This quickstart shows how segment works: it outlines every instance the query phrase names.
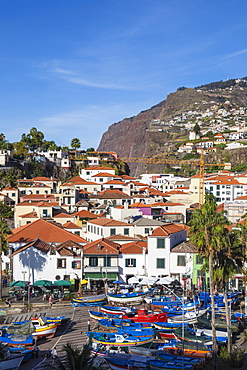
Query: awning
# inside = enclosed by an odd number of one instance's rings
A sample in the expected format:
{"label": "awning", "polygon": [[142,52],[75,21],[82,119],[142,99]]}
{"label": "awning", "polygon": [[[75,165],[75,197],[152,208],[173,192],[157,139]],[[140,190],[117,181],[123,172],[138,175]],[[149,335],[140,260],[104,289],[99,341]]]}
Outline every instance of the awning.
{"label": "awning", "polygon": [[84,277],[85,279],[89,278],[93,280],[103,280],[107,278],[109,280],[113,280],[113,281],[117,279],[118,279],[118,274],[116,273],[107,273],[107,277],[105,273],[104,274],[100,273],[95,273],[97,272],[91,273],[87,272]]}

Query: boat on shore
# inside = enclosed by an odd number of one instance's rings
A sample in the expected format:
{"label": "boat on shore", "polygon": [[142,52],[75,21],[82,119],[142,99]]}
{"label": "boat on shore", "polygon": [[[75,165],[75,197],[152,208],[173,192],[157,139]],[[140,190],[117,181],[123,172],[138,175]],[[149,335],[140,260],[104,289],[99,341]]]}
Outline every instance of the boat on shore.
{"label": "boat on shore", "polygon": [[107,294],[107,298],[109,302],[113,302],[117,303],[126,304],[134,302],[140,302],[144,300],[144,298],[151,294],[154,289],[154,288],[146,292],[137,292],[122,294]]}
{"label": "boat on shore", "polygon": [[137,314],[133,315],[132,313],[123,315],[122,319],[128,319],[129,317],[132,321],[137,322],[149,323],[158,322],[163,322],[167,321],[167,315],[164,313],[150,313],[145,309],[138,309],[137,312]]}
{"label": "boat on shore", "polygon": [[147,337],[140,337],[128,335],[126,336],[122,334],[113,333],[91,332],[86,332],[87,336],[95,343],[101,345],[112,347],[126,347],[139,346],[143,346],[150,345],[153,341],[153,336]]}
{"label": "boat on shore", "polygon": [[107,301],[106,295],[104,294],[101,295],[85,297],[80,297],[72,299],[71,302],[72,307],[81,307],[90,306],[88,307],[99,306],[104,305]]}

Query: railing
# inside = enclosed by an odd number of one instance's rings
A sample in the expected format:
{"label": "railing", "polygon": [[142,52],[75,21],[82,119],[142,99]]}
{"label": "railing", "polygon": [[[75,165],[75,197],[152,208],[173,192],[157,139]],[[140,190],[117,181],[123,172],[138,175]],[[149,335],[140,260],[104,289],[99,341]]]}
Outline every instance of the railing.
{"label": "railing", "polygon": [[100,273],[113,272],[119,273],[119,268],[120,270],[119,266],[110,266],[106,267],[98,266],[88,266],[84,267],[84,273],[89,272],[96,272]]}

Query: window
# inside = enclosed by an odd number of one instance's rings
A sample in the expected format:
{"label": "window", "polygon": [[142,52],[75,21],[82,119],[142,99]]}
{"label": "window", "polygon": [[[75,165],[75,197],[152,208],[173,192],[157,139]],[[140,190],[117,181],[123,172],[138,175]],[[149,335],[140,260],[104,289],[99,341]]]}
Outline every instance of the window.
{"label": "window", "polygon": [[216,188],[218,190],[220,190],[220,185],[217,185]]}
{"label": "window", "polygon": [[220,191],[217,191],[216,194],[218,196],[220,196]]}
{"label": "window", "polygon": [[74,234],[80,236],[80,231],[75,231]]}
{"label": "window", "polygon": [[100,178],[99,181],[102,182],[103,182],[103,178]]}
{"label": "window", "polygon": [[203,257],[199,255],[197,255],[196,258],[196,264],[202,264],[203,262]]}
{"label": "window", "polygon": [[125,267],[136,267],[136,259],[130,258],[132,259],[125,259]]}
{"label": "window", "polygon": [[129,235],[129,229],[128,228],[124,228],[124,235]]}
{"label": "window", "polygon": [[43,211],[43,217],[47,217],[48,213],[48,211],[49,210],[45,209]]}
{"label": "window", "polygon": [[98,265],[98,257],[89,257],[89,266],[92,267],[97,267]]}
{"label": "window", "polygon": [[90,171],[86,171],[86,175],[90,175]]}
{"label": "window", "polygon": [[36,194],[39,194],[39,192],[40,191],[36,190]]}
{"label": "window", "polygon": [[104,257],[104,267],[110,267],[111,265],[111,257]]}
{"label": "window", "polygon": [[57,268],[66,268],[66,259],[57,259]]}
{"label": "window", "polygon": [[81,269],[81,261],[79,260],[77,261],[72,261],[72,269]]}
{"label": "window", "polygon": [[116,229],[110,229],[110,236],[116,235]]}
{"label": "window", "polygon": [[212,193],[213,190],[213,186],[210,186],[210,190]]}
{"label": "window", "polygon": [[15,193],[12,193],[12,197],[15,197]]}
{"label": "window", "polygon": [[178,255],[177,258],[177,266],[186,266],[186,262],[185,257],[184,255]]}
{"label": "window", "polygon": [[165,266],[165,259],[163,258],[157,258],[156,263],[156,268],[163,268],[164,270]]}
{"label": "window", "polygon": [[165,248],[165,239],[157,239],[157,248]]}
{"label": "window", "polygon": [[145,228],[144,232],[145,234],[149,234],[149,228]]}

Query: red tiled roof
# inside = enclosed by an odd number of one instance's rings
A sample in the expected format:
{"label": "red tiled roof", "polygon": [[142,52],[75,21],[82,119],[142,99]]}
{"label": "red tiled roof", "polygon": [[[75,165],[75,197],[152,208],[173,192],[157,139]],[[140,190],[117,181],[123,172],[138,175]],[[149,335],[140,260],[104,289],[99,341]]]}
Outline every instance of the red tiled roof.
{"label": "red tiled roof", "polygon": [[101,226],[130,226],[130,224],[122,222],[117,220],[105,218],[96,218],[98,219],[87,221],[90,222],[92,224],[93,224]]}
{"label": "red tiled roof", "polygon": [[106,167],[97,166],[95,167],[88,167],[84,169],[87,170],[113,170],[115,169],[111,167],[107,167],[105,166]]}
{"label": "red tiled roof", "polygon": [[81,218],[85,218],[94,219],[98,217],[99,216],[89,211],[85,210],[80,210],[82,211],[79,211],[75,213],[72,214],[75,216],[77,216]]}
{"label": "red tiled roof", "polygon": [[53,218],[75,218],[74,214],[70,214],[62,212],[60,213],[56,214],[58,215],[53,216]]}
{"label": "red tiled roof", "polygon": [[85,239],[77,235],[73,234],[59,226],[51,222],[46,221],[42,219],[37,220],[32,222],[28,224],[13,230],[13,234],[8,237],[8,243],[25,243],[30,242],[38,238],[42,239],[46,242],[50,243],[52,242],[59,243],[63,242],[67,240],[71,240],[80,243],[85,243],[86,241]]}
{"label": "red tiled roof", "polygon": [[7,190],[16,191],[19,189],[9,186],[5,186],[7,187],[2,188],[2,190]]}
{"label": "red tiled roof", "polygon": [[152,235],[153,236],[170,236],[168,235],[178,232],[180,232],[185,229],[179,225],[173,223],[169,223],[158,227],[153,230]]}
{"label": "red tiled roof", "polygon": [[142,248],[146,247],[146,254],[147,252],[147,242],[145,241],[132,241],[134,242],[127,243],[123,245],[122,245],[121,249],[121,253],[124,254],[141,254],[143,253],[143,249]]}
{"label": "red tiled roof", "polygon": [[18,216],[21,218],[38,218],[38,216],[36,212],[31,212]]}
{"label": "red tiled roof", "polygon": [[84,255],[90,254],[101,255],[111,255],[116,254],[114,255],[121,253],[119,252],[120,248],[120,244],[114,242],[108,239],[104,238],[88,243],[84,246]]}
{"label": "red tiled roof", "polygon": [[62,226],[67,229],[81,229],[79,226],[74,223],[70,221],[67,222],[62,225]]}

